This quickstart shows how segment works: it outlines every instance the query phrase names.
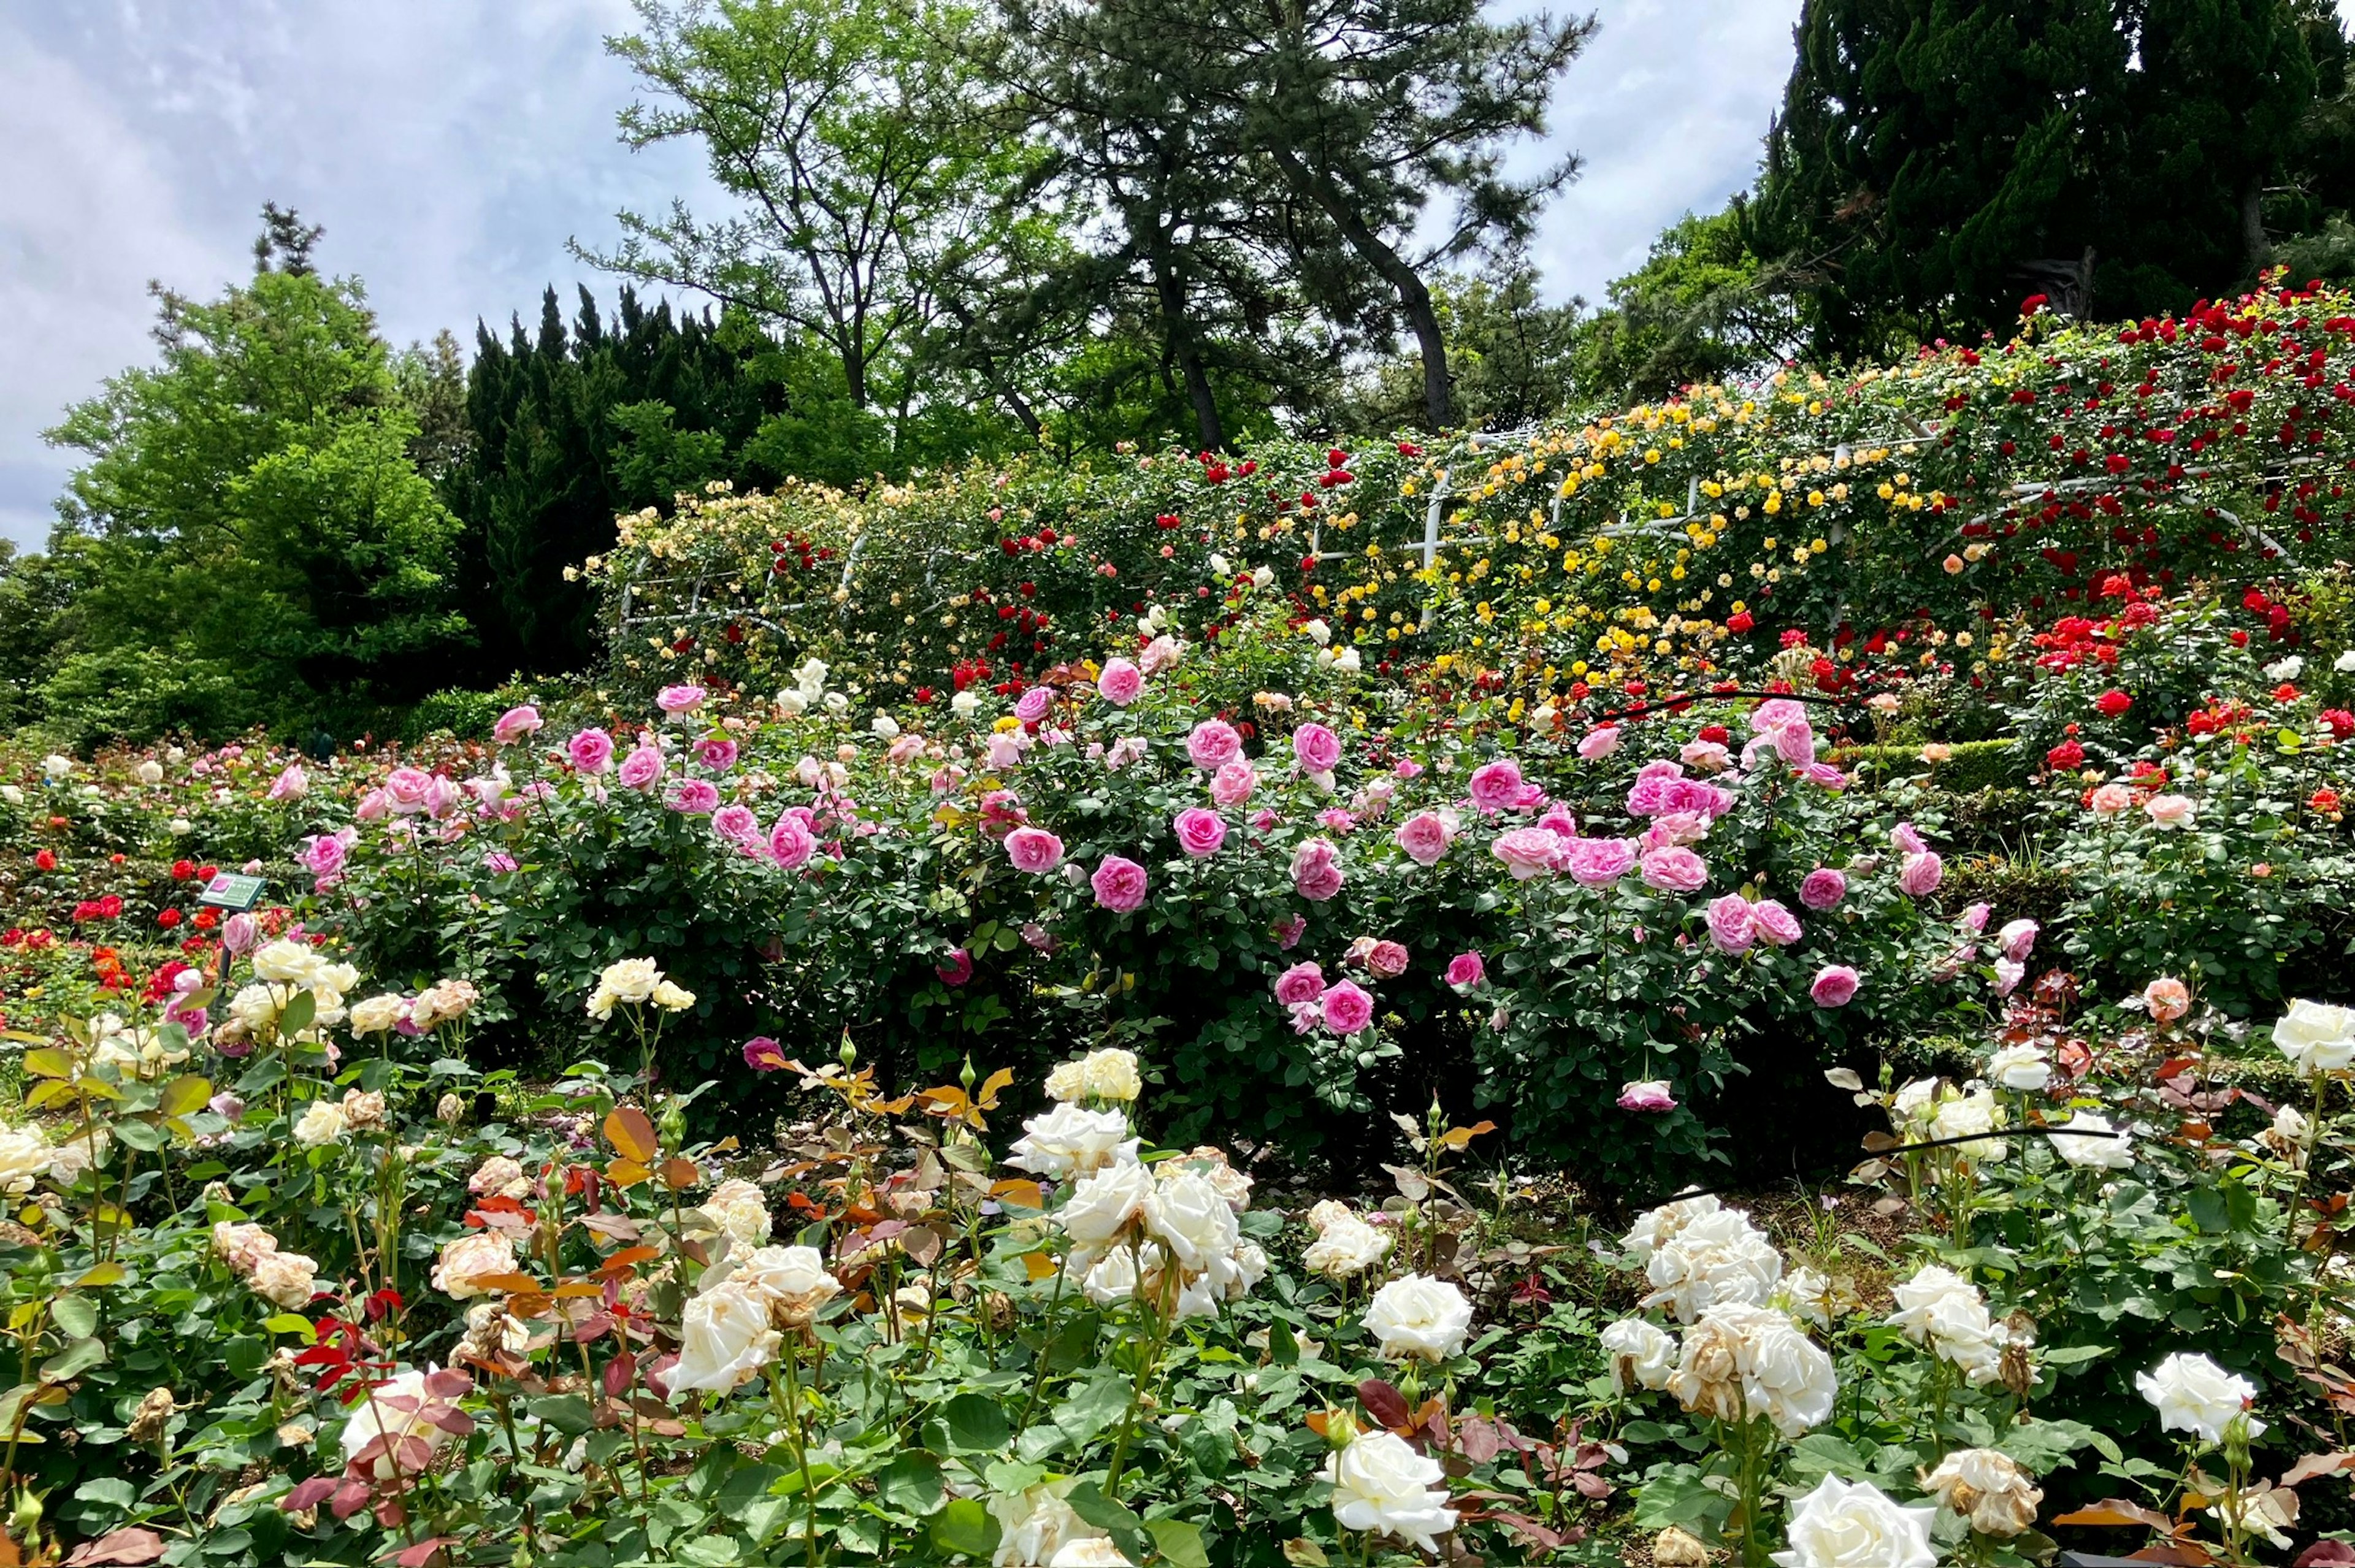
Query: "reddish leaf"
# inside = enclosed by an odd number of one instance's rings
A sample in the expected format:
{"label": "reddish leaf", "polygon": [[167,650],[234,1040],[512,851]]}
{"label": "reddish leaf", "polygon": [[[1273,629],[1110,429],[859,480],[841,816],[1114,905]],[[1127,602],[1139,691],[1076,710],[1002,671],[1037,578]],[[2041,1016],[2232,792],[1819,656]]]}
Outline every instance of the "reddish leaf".
{"label": "reddish leaf", "polygon": [[1404,1426],[1412,1421],[1412,1413],[1402,1396],[1391,1383],[1380,1379],[1370,1378],[1359,1382],[1357,1391],[1362,1404],[1374,1420],[1385,1427]]}
{"label": "reddish leaf", "polygon": [[392,1559],[400,1568],[420,1568],[442,1555],[445,1547],[458,1544],[460,1538],[453,1536],[435,1536],[418,1542],[399,1552]]}
{"label": "reddish leaf", "polygon": [[2074,1512],[2056,1517],[2052,1522],[2061,1525],[2117,1527],[2140,1524],[2167,1534],[2173,1534],[2175,1522],[2167,1516],[2129,1500],[2110,1498]]}
{"label": "reddish leaf", "polygon": [[2355,1545],[2334,1540],[2322,1540],[2315,1542],[2294,1560],[2293,1568],[2330,1568],[2334,1565],[2355,1564]]}
{"label": "reddish leaf", "polygon": [[67,1559],[68,1568],[92,1568],[101,1564],[137,1565],[154,1563],[162,1557],[166,1548],[164,1540],[154,1531],[139,1527],[123,1527],[80,1546]]}
{"label": "reddish leaf", "polygon": [[[2355,1467],[2355,1453],[2338,1452],[2303,1456],[2282,1476],[2279,1485],[2286,1488],[2295,1487],[2305,1480]],[[2345,1561],[2355,1563],[2355,1548],[2346,1548],[2343,1543],[2329,1542],[2325,1544],[2339,1545],[2351,1553]]]}
{"label": "reddish leaf", "polygon": [[340,1477],[330,1476],[309,1478],[297,1484],[282,1500],[281,1507],[284,1511],[295,1511],[314,1507],[334,1494],[342,1484]]}

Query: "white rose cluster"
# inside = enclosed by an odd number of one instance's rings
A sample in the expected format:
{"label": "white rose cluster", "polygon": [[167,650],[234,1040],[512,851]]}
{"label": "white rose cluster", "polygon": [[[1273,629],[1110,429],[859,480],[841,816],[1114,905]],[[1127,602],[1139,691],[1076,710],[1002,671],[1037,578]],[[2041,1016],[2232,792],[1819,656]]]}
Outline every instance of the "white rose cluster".
{"label": "white rose cluster", "polygon": [[54,1152],[37,1128],[0,1125],[0,1192],[17,1197],[31,1192],[36,1184],[52,1172]]}
{"label": "white rose cluster", "polygon": [[1317,1235],[1305,1251],[1303,1264],[1311,1273],[1337,1281],[1356,1277],[1376,1265],[1391,1251],[1394,1239],[1387,1229],[1376,1226],[1337,1200],[1327,1200],[1311,1208],[1305,1219]]}
{"label": "white rose cluster", "polygon": [[587,1003],[589,1016],[600,1020],[610,1019],[616,1007],[623,1004],[651,1005],[666,1011],[681,1011],[695,1005],[696,996],[668,979],[652,959],[629,957],[608,965],[601,972],[597,985]]}
{"label": "white rose cluster", "polygon": [[1678,1360],[1664,1385],[1689,1411],[1732,1423],[1764,1417],[1786,1438],[1796,1438],[1830,1417],[1838,1387],[1831,1359],[1785,1313],[1761,1306],[1730,1303],[1711,1307],[1684,1333]]}
{"label": "white rose cluster", "polygon": [[1707,1196],[1673,1202],[1645,1213],[1622,1243],[1628,1255],[1643,1271],[1651,1288],[1640,1304],[1646,1307],[1666,1307],[1680,1323],[1694,1324],[1711,1307],[1722,1305],[1757,1305],[1766,1301],[1781,1277],[1784,1260],[1766,1237],[1753,1225],[1743,1211],[1722,1208],[1715,1197]]}
{"label": "white rose cluster", "polygon": [[1969,1382],[1979,1386],[1999,1380],[2004,1351],[2015,1344],[2024,1349],[2032,1340],[2028,1329],[1993,1321],[1978,1288],[1949,1269],[1931,1264],[1894,1288],[1896,1309],[1886,1321],[1902,1329],[1909,1340],[1930,1349],[1934,1354],[1962,1371]]}
{"label": "white rose cluster", "polygon": [[1062,1102],[1087,1101],[1126,1104],[1137,1100],[1143,1085],[1135,1053],[1120,1048],[1095,1051],[1078,1061],[1062,1063],[1050,1072],[1044,1087],[1049,1097]]}
{"label": "white rose cluster", "polygon": [[667,1380],[673,1397],[695,1390],[724,1394],[756,1375],[776,1357],[786,1331],[804,1332],[841,1288],[817,1249],[806,1246],[759,1246],[740,1260],[706,1275],[682,1313],[679,1356]]}

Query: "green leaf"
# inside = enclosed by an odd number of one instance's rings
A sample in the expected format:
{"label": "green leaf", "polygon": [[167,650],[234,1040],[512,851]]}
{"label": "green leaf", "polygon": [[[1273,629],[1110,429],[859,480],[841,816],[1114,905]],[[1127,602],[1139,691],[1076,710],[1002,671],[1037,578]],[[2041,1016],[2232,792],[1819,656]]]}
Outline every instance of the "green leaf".
{"label": "green leaf", "polygon": [[2220,1234],[2231,1230],[2230,1208],[2224,1194],[2215,1187],[2203,1185],[2190,1189],[2186,1197],[2187,1210],[2195,1225],[2204,1233]]}
{"label": "green leaf", "polygon": [[878,1496],[885,1504],[913,1515],[927,1515],[939,1507],[943,1489],[940,1461],[928,1454],[913,1450],[902,1452],[875,1475]]}
{"label": "green leaf", "polygon": [[281,1039],[289,1039],[310,1028],[316,1015],[316,1000],[309,990],[297,992],[281,1012],[277,1026]]}
{"label": "green leaf", "polygon": [[99,1316],[95,1304],[84,1296],[73,1294],[61,1294],[51,1302],[51,1318],[61,1333],[72,1339],[88,1339],[95,1333]]}
{"label": "green leaf", "polygon": [[136,1502],[136,1491],[129,1481],[120,1477],[109,1477],[97,1478],[83,1482],[73,1494],[77,1499],[107,1505],[121,1510],[129,1510]]}
{"label": "green leaf", "polygon": [[306,1343],[314,1342],[315,1331],[311,1322],[298,1315],[280,1312],[264,1320],[263,1328],[272,1334],[291,1334],[298,1336]]}
{"label": "green leaf", "polygon": [[952,1451],[970,1453],[1002,1449],[1011,1437],[1011,1429],[1001,1403],[978,1392],[967,1392],[946,1403],[939,1414],[946,1432],[947,1445]]}
{"label": "green leaf", "polygon": [[1146,1521],[1146,1527],[1161,1556],[1176,1568],[1209,1568],[1209,1560],[1200,1528],[1196,1524],[1167,1519],[1156,1519]]}
{"label": "green leaf", "polygon": [[930,1531],[935,1547],[948,1554],[986,1558],[994,1553],[1001,1540],[1001,1529],[984,1503],[975,1499],[954,1499],[933,1518]]}
{"label": "green leaf", "polygon": [[527,1401],[527,1409],[540,1421],[568,1436],[576,1436],[587,1433],[594,1424],[594,1413],[585,1399],[576,1395],[553,1395]]}
{"label": "green leaf", "polygon": [[106,1346],[94,1338],[82,1338],[72,1341],[62,1350],[44,1362],[39,1369],[39,1375],[44,1381],[54,1383],[65,1382],[107,1360]]}
{"label": "green leaf", "polygon": [[127,1147],[144,1152],[154,1152],[162,1147],[163,1136],[156,1128],[147,1123],[131,1120],[121,1120],[112,1125],[115,1136]]}

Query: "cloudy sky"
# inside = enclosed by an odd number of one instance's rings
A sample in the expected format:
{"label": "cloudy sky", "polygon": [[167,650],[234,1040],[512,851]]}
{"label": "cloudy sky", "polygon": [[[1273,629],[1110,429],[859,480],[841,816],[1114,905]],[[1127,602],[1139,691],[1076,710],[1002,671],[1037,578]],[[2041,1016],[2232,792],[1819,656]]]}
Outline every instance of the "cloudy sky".
{"label": "cloudy sky", "polygon": [[[363,277],[390,337],[403,343],[451,326],[470,345],[474,319],[535,311],[540,288],[588,275],[566,252],[567,239],[607,242],[614,209],[707,190],[690,148],[631,155],[613,139],[613,114],[630,94],[629,74],[602,52],[602,37],[630,20],[622,0],[0,0],[0,536],[32,543],[46,536],[69,454],[47,448],[39,432],[117,369],[149,357],[149,279],[203,294],[246,272],[260,205],[272,199],[326,227],[323,266]],[[1593,0],[1603,32],[1559,87],[1554,122],[1559,143],[1585,155],[1585,174],[1550,212],[1538,252],[1554,296],[1589,295],[1640,258],[1655,232],[1687,209],[1711,207],[1747,182],[1786,69],[1798,0]]]}

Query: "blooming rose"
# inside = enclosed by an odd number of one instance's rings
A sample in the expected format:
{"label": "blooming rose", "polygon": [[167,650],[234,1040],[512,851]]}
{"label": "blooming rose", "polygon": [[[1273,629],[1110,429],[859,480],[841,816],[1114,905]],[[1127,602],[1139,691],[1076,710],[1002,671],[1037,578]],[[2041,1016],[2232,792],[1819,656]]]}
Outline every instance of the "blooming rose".
{"label": "blooming rose", "polygon": [[348,1027],[355,1037],[385,1032],[394,1028],[409,1016],[410,1001],[396,994],[385,994],[353,1004],[349,1013]]}
{"label": "blooming rose", "polygon": [[1997,1450],[1974,1448],[1950,1452],[1934,1469],[1921,1474],[1921,1486],[1982,1534],[2006,1539],[2022,1533],[2033,1525],[2043,1495],[2014,1460]]}
{"label": "blooming rose", "polygon": [[1790,945],[1801,940],[1804,933],[1797,918],[1777,901],[1763,900],[1752,906],[1750,913],[1758,937],[1778,947]]}
{"label": "blooming rose", "polygon": [[1096,901],[1100,906],[1115,912],[1129,913],[1141,907],[1146,897],[1147,880],[1145,869],[1135,861],[1117,856],[1106,856],[1090,879]]}
{"label": "blooming rose", "polygon": [[1275,992],[1278,1000],[1287,1006],[1315,1001],[1322,995],[1325,986],[1320,966],[1313,962],[1304,962],[1284,971],[1276,980]]}
{"label": "blooming rose", "polygon": [[704,688],[692,684],[681,684],[663,688],[656,693],[655,705],[666,714],[691,713],[702,704],[708,695]]}
{"label": "blooming rose", "polygon": [[1797,896],[1804,906],[1815,911],[1827,911],[1837,906],[1847,891],[1847,880],[1839,870],[1825,868],[1819,868],[1810,872],[1803,880]]}
{"label": "blooming rose", "polygon": [[2190,996],[2188,987],[2180,980],[2164,976],[2149,982],[2141,994],[2155,1020],[2164,1023],[2179,1019],[2190,1010]]}
{"label": "blooming rose", "polygon": [[1344,980],[1324,991],[1319,998],[1326,1028],[1337,1034],[1351,1035],[1366,1028],[1372,1018],[1372,998],[1353,982]]}
{"label": "blooming rose", "polygon": [[543,721],[536,708],[527,704],[511,708],[500,716],[493,727],[494,739],[501,745],[511,745],[540,729]]}
{"label": "blooming rose", "polygon": [[1641,878],[1647,885],[1663,891],[1693,892],[1706,885],[1708,876],[1706,863],[1690,850],[1675,845],[1650,849],[1640,857]]}
{"label": "blooming rose", "polygon": [[700,1207],[736,1251],[749,1250],[765,1243],[771,1234],[772,1220],[763,1196],[756,1184],[738,1178],[722,1182]]}
{"label": "blooming rose", "polygon": [[1664,1307],[1681,1322],[1692,1323],[1715,1306],[1762,1304],[1773,1291],[1782,1274],[1783,1257],[1742,1211],[1712,1208],[1693,1212],[1648,1252],[1643,1265],[1649,1290],[1640,1300],[1644,1307]]}
{"label": "blooming rose", "polygon": [[1725,894],[1710,901],[1706,910],[1706,922],[1711,944],[1723,954],[1737,955],[1745,952],[1755,943],[1755,931],[1751,904],[1738,894]]}
{"label": "blooming rose", "polygon": [[1632,1081],[1625,1084],[1616,1103],[1620,1108],[1633,1112],[1648,1113],[1664,1113],[1674,1110],[1678,1104],[1669,1082],[1662,1080]]}
{"label": "blooming rose", "polygon": [[1093,1540],[1109,1538],[1082,1520],[1062,1498],[1078,1482],[1075,1477],[1031,1487],[1019,1493],[993,1495],[987,1501],[989,1511],[1000,1528],[1000,1546],[992,1562],[1001,1568],[1035,1565],[1051,1568],[1063,1552]]}
{"label": "blooming rose", "polygon": [[771,1322],[783,1328],[806,1328],[827,1301],[840,1294],[841,1288],[816,1248],[804,1245],[759,1247],[751,1252],[723,1284],[742,1283],[767,1301]]}
{"label": "blooming rose", "polygon": [[2355,1009],[2295,998],[2272,1029],[2275,1047],[2298,1070],[2308,1074],[2341,1071],[2355,1063]]}
{"label": "blooming rose", "polygon": [[1937,1555],[1928,1535],[1937,1510],[1932,1506],[1896,1504],[1869,1482],[1850,1483],[1829,1474],[1794,1505],[1787,1531],[1788,1550],[1770,1554],[1780,1568],[1935,1568]]}
{"label": "blooming rose", "polygon": [[2190,797],[2175,794],[2164,794],[2152,796],[2144,805],[2145,814],[2153,826],[2164,829],[2190,829],[2194,825],[2197,810],[2196,803]]}
{"label": "blooming rose", "polygon": [[1241,805],[1249,799],[1257,784],[1257,773],[1249,762],[1239,758],[1218,767],[1210,782],[1210,792],[1214,804],[1222,808],[1231,808]]}
{"label": "blooming rose", "polygon": [[679,1355],[666,1379],[672,1398],[698,1389],[724,1394],[756,1374],[775,1357],[782,1337],[770,1324],[770,1304],[767,1297],[740,1273],[687,1299],[682,1315]]}
{"label": "blooming rose", "polygon": [[305,1306],[317,1293],[315,1261],[304,1254],[272,1250],[255,1258],[248,1274],[249,1283],[254,1293],[280,1307],[292,1309]]}
{"label": "blooming rose", "polygon": [[1433,812],[1425,811],[1410,817],[1396,829],[1395,842],[1417,864],[1427,867],[1434,864],[1444,856],[1452,841],[1453,831],[1444,818]]}
{"label": "blooming rose", "polygon": [[1366,1431],[1327,1458],[1319,1475],[1333,1485],[1332,1502],[1337,1524],[1342,1529],[1391,1534],[1436,1557],[1440,1550],[1435,1538],[1453,1530],[1459,1516],[1444,1505],[1449,1495],[1441,1484],[1444,1474],[1439,1462],[1421,1455],[1402,1438],[1389,1431]]}
{"label": "blooming rose", "polygon": [[1187,746],[1189,758],[1197,766],[1209,770],[1219,770],[1237,759],[1241,750],[1241,737],[1232,726],[1220,720],[1211,719],[1197,724],[1188,736]]}
{"label": "blooming rose", "polygon": [[341,1104],[324,1098],[312,1100],[293,1128],[293,1136],[297,1143],[306,1147],[316,1147],[343,1141],[347,1129],[347,1116]]}
{"label": "blooming rose", "polygon": [[2007,923],[1998,933],[1997,944],[2005,957],[2023,962],[2030,955],[2040,932],[2040,927],[2034,920],[2019,919]]}
{"label": "blooming rose", "polygon": [[215,1253],[240,1273],[250,1273],[261,1258],[279,1250],[276,1240],[266,1229],[257,1224],[218,1221],[211,1230],[211,1243]]}
{"label": "blooming rose", "polygon": [[1852,999],[1859,987],[1860,977],[1856,970],[1847,965],[1828,965],[1819,971],[1810,987],[1810,997],[1817,1007],[1827,1008],[1844,1007]]}
{"label": "blooming rose", "polygon": [[1468,781],[1469,793],[1474,803],[1484,811],[1491,812],[1514,809],[1518,805],[1524,785],[1522,773],[1517,763],[1508,759],[1501,759],[1475,769]]}
{"label": "blooming rose", "polygon": [[2019,1043],[2002,1047],[1989,1060],[1987,1072],[1989,1079],[2004,1087],[2026,1093],[2041,1093],[2049,1085],[2052,1075],[2051,1066],[2041,1051],[2031,1044]]}
{"label": "blooming rose", "polygon": [[1053,708],[1055,694],[1051,688],[1044,686],[1034,686],[1022,692],[1015,704],[1015,716],[1026,725],[1036,724],[1043,720]]}
{"label": "blooming rose", "polygon": [[[1939,1103],[1931,1119],[1930,1131],[1935,1138],[1959,1138],[1990,1131],[2002,1125],[2002,1114],[1991,1089],[1982,1088],[1972,1093],[1945,1098]],[[2007,1143],[1988,1138],[1961,1145],[1960,1153],[1982,1159],[2001,1159],[2009,1148]]]}
{"label": "blooming rose", "polygon": [[1638,852],[1636,842],[1624,838],[1579,838],[1569,841],[1564,859],[1569,874],[1582,886],[1595,888],[1613,886],[1636,864]]}
{"label": "blooming rose", "polygon": [[521,1198],[530,1189],[523,1168],[516,1159],[502,1154],[485,1157],[470,1176],[467,1184],[469,1192],[477,1196],[495,1195]]}
{"label": "blooming rose", "polygon": [[646,789],[659,780],[665,770],[666,761],[659,749],[641,744],[626,755],[617,770],[617,781],[624,787],[639,790]]}
{"label": "blooming rose", "polygon": [[461,1301],[488,1293],[490,1287],[476,1283],[482,1277],[516,1273],[517,1263],[511,1238],[504,1232],[488,1231],[464,1234],[443,1245],[431,1277],[434,1287]]}
{"label": "blooming rose", "polygon": [[1103,699],[1117,707],[1127,707],[1142,693],[1143,676],[1137,666],[1127,659],[1116,657],[1106,661],[1100,671],[1096,684],[1098,693]]}
{"label": "blooming rose", "polygon": [[1140,1141],[1131,1136],[1126,1116],[1116,1111],[1095,1112],[1070,1103],[1060,1103],[1049,1113],[1024,1122],[1026,1136],[1015,1142],[1007,1157],[1007,1163],[1043,1177],[1058,1179],[1087,1174],[1107,1164],[1135,1162]]}
{"label": "blooming rose", "polygon": [[1018,869],[1035,874],[1043,874],[1052,870],[1060,863],[1064,851],[1063,843],[1054,835],[1038,827],[1023,827],[1015,828],[1006,836],[1005,845],[1009,859]]}
{"label": "blooming rose", "polygon": [[1339,740],[1330,729],[1314,722],[1301,725],[1293,734],[1292,744],[1295,757],[1304,770],[1311,773],[1329,773],[1338,762],[1341,750]]}
{"label": "blooming rose", "polygon": [[1576,747],[1577,753],[1582,760],[1599,760],[1616,750],[1620,737],[1616,727],[1605,726],[1591,731],[1582,738]]}
{"label": "blooming rose", "polygon": [[1318,1237],[1304,1253],[1304,1266],[1311,1273],[1335,1281],[1353,1277],[1374,1266],[1390,1250],[1394,1240],[1390,1232],[1346,1211],[1322,1224]]}
{"label": "blooming rose", "polygon": [[455,1435],[426,1417],[426,1408],[432,1400],[428,1381],[437,1374],[413,1369],[376,1386],[353,1406],[340,1438],[346,1468],[360,1463],[378,1483],[390,1482],[400,1477],[417,1477],[431,1463],[432,1455]]}
{"label": "blooming rose", "polygon": [[[2131,1138],[2119,1133],[2105,1116],[2081,1109],[2065,1123],[2051,1130],[2050,1144],[2064,1161],[2073,1166],[2088,1168],[2126,1169],[2134,1164]],[[2072,1132],[2093,1136],[2071,1136]]]}
{"label": "blooming rose", "polygon": [[1218,1187],[1205,1173],[1175,1161],[1165,1163],[1157,1172],[1154,1196],[1146,1211],[1146,1232],[1165,1248],[1170,1259],[1189,1275],[1211,1268],[1214,1260],[1230,1258],[1241,1240],[1236,1212]]}
{"label": "blooming rose", "polygon": [[1094,1249],[1107,1245],[1143,1215],[1154,1198],[1156,1184],[1151,1172],[1142,1166],[1121,1164],[1104,1167],[1081,1179],[1073,1187],[1070,1199],[1053,1217],[1068,1236],[1082,1247]]}
{"label": "blooming rose", "polygon": [[1555,869],[1564,855],[1565,841],[1547,827],[1525,827],[1499,834],[1492,844],[1492,855],[1505,864],[1514,880],[1522,881]]}
{"label": "blooming rose", "polygon": [[1444,1361],[1460,1353],[1472,1320],[1472,1307],[1460,1290],[1452,1284],[1411,1273],[1381,1286],[1364,1313],[1364,1327],[1378,1339],[1384,1358]]}
{"label": "blooming rose", "polygon": [[1337,848],[1329,840],[1320,837],[1307,839],[1295,848],[1290,868],[1296,892],[1311,901],[1327,901],[1338,894],[1345,879],[1339,867]]}
{"label": "blooming rose", "polygon": [[1676,1339],[1647,1319],[1637,1317],[1618,1320],[1606,1327],[1598,1337],[1601,1347],[1610,1359],[1610,1372],[1614,1389],[1625,1394],[1636,1387],[1657,1391],[1664,1389],[1678,1362],[1678,1348]]}
{"label": "blooming rose", "polygon": [[2250,1379],[2230,1374],[2209,1357],[2192,1352],[2179,1351],[2168,1356],[2152,1372],[2136,1374],[2136,1387],[2158,1412],[2162,1429],[2189,1431],[2211,1445],[2222,1443],[2227,1426],[2236,1420],[2246,1420],[2248,1439],[2255,1439],[2268,1424],[2245,1413],[2258,1391]]}
{"label": "blooming rose", "polygon": [[1173,825],[1181,849],[1188,856],[1199,858],[1215,854],[1222,846],[1228,831],[1226,820],[1216,812],[1197,807],[1190,807],[1177,813]]}
{"label": "blooming rose", "polygon": [[1478,952],[1465,952],[1451,960],[1445,974],[1445,983],[1460,992],[1467,990],[1483,983],[1486,977],[1485,962]]}
{"label": "blooming rose", "polygon": [[1136,1100],[1142,1090],[1141,1077],[1135,1053],[1123,1049],[1105,1049],[1091,1052],[1083,1059],[1060,1064],[1050,1073],[1044,1088],[1050,1097],[1060,1100],[1084,1099],[1125,1102]]}
{"label": "blooming rose", "polygon": [[567,743],[567,752],[575,769],[583,773],[597,774],[603,773],[609,764],[614,746],[613,739],[604,730],[592,728],[577,732]]}
{"label": "blooming rose", "polygon": [[1898,878],[1900,889],[1912,897],[1922,898],[1935,891],[1943,880],[1944,869],[1942,858],[1934,851],[1924,850],[1906,855]]}
{"label": "blooming rose", "polygon": [[2133,805],[2132,792],[2122,784],[2109,783],[2094,788],[2088,801],[2089,808],[2100,816],[2114,816],[2126,810]]}

